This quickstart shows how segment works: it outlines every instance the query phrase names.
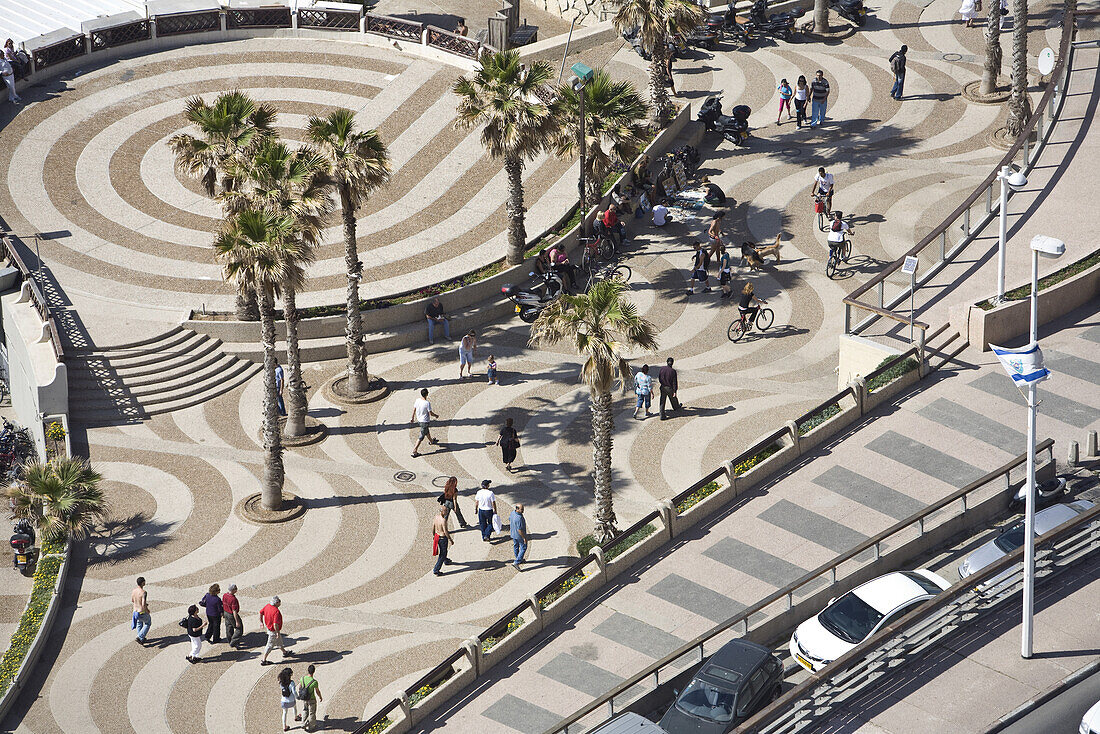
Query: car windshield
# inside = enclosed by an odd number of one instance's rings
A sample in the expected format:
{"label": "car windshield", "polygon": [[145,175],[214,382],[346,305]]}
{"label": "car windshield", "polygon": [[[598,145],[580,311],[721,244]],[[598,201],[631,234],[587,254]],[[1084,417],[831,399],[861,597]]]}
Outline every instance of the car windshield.
{"label": "car windshield", "polygon": [[857,644],[866,638],[884,616],[853,593],[849,592],[819,614],[819,621],[830,633],[852,644]]}
{"label": "car windshield", "polygon": [[1010,553],[1023,545],[1024,539],[1024,527],[1022,523],[1017,523],[995,539],[995,545],[1006,554]]}
{"label": "car windshield", "polygon": [[683,712],[696,717],[718,722],[728,722],[732,720],[736,707],[736,698],[735,693],[717,687],[709,682],[699,679],[693,679],[677,701],[676,707]]}
{"label": "car windshield", "polygon": [[901,573],[923,589],[927,594],[939,594],[942,590],[939,586],[924,576],[914,572],[906,571]]}

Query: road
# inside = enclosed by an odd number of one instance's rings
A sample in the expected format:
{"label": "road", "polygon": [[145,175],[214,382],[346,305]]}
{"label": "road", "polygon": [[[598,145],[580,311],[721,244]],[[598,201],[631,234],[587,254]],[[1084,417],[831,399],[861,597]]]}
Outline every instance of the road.
{"label": "road", "polygon": [[1032,711],[1018,721],[1002,730],[1001,734],[1072,734],[1077,732],[1084,713],[1100,699],[1100,671],[1098,671]]}

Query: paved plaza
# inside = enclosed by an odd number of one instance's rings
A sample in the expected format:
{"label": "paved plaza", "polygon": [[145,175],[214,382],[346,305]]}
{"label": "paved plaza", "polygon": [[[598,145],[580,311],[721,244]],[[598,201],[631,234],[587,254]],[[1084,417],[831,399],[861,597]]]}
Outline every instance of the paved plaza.
{"label": "paved plaza", "polygon": [[[458,378],[454,345],[442,342],[371,356],[371,368],[394,387],[388,398],[367,406],[340,408],[313,390],[310,413],[330,427],[326,441],[286,452],[287,488],[305,498],[310,510],[296,521],[260,527],[239,519],[232,507],[260,487],[262,390],[256,376],[204,403],[135,423],[78,430],[73,439],[105,476],[113,519],[77,552],[56,631],[22,699],[0,726],[24,734],[63,732],[272,731],[279,718],[275,667],[261,667],[257,612],[271,594],[281,595],[296,676],[316,662],[329,729],[348,731],[466,640],[554,577],[575,558],[574,542],[592,529],[589,405],[573,354],[526,347],[527,327],[516,319],[484,330],[474,379]],[[754,139],[741,151],[706,136],[701,169],[736,199],[727,227],[731,241],[784,239],[782,265],[736,276],[736,286],[750,279],[776,312],[777,329],[732,345],[724,335],[736,309],[711,295],[684,296],[690,245],[707,227],[699,214],[660,231],[635,223],[629,254],[632,299],[659,330],[660,355],[635,354],[634,366],[675,356],[687,411],[670,421],[632,421],[627,397],[616,403],[615,509],[623,527],[776,427],[834,394],[842,296],[910,248],[984,178],[1002,154],[986,144],[1004,109],[965,103],[959,86],[980,74],[982,33],[955,23],[955,0],[926,3],[885,2],[865,30],[838,43],[766,45],[751,52],[724,51],[677,63],[677,86],[695,107],[713,90],[753,108]],[[358,222],[366,297],[395,293],[470,270],[504,252],[504,183],[500,166],[484,155],[476,133],[455,132],[449,87],[462,71],[438,62],[348,43],[254,39],[191,47],[113,63],[25,91],[26,108],[0,107],[0,212],[15,232],[66,232],[40,245],[70,347],[100,347],[171,331],[191,308],[228,308],[233,297],[209,255],[218,209],[172,169],[165,141],[180,129],[183,98],[237,87],[280,107],[280,133],[300,141],[307,116],[348,105],[381,131],[395,160],[394,180],[367,204]],[[538,732],[622,677],[765,593],[1022,451],[1022,408],[987,354],[964,353],[958,365],[866,427],[660,561],[586,614],[575,643],[551,646],[449,705],[428,727],[463,732]],[[524,502],[533,543],[524,573],[512,569],[510,542],[480,543],[476,531],[459,531],[447,574],[433,578],[430,525],[444,478],[457,475],[467,520],[478,481],[491,478],[501,502]],[[1100,338],[1092,313],[1050,342],[1048,356],[1059,377],[1045,403],[1041,432],[1064,443],[1100,426],[1096,363]],[[240,586],[247,649],[206,648],[202,665],[189,666],[177,621],[213,582]],[[813,227],[808,187],[819,164],[838,174],[837,208],[855,214],[857,259],[842,281],[824,277],[825,237]],[[776,83],[818,69],[833,83],[828,125],[813,131],[775,124]],[[575,194],[575,167],[547,156],[527,167],[530,233],[554,222]],[[343,252],[332,229],[300,303],[340,302]],[[441,446],[414,460],[408,419],[416,389],[430,389]],[[643,85],[643,61],[616,41],[584,52],[579,58]],[[138,647],[129,628],[129,592],[137,575],[148,578],[153,645]],[[906,102],[891,101],[887,57],[903,42],[910,46]],[[523,440],[516,473],[506,472],[493,441],[509,415]],[[1032,47],[1057,46],[1060,16],[1041,3],[1032,9]],[[950,279],[990,268],[990,239],[984,238]],[[317,387],[343,368],[338,362],[307,365],[306,382]],[[496,355],[502,384],[485,384],[484,357]],[[73,405],[94,399],[94,386],[74,382]],[[1027,263],[1011,261],[1010,286],[1022,281]],[[531,685],[547,692],[537,704],[522,701]],[[1070,143],[1084,124],[1077,120],[1063,134]],[[1063,236],[1076,253],[1092,246]]]}

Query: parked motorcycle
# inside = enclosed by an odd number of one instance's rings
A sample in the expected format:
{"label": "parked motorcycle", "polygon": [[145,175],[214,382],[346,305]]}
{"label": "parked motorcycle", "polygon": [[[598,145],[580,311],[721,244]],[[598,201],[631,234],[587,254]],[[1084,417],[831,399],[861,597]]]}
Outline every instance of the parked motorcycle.
{"label": "parked motorcycle", "polygon": [[10,544],[13,550],[13,566],[26,576],[31,563],[30,564],[31,553],[35,540],[35,533],[32,525],[27,519],[21,519],[13,526],[13,533],[10,539]]}
{"label": "parked motorcycle", "polygon": [[805,10],[799,9],[771,15],[766,15],[768,0],[755,0],[750,12],[750,19],[761,34],[773,36],[781,40],[788,41],[793,37],[795,21],[805,14]]}
{"label": "parked motorcycle", "polygon": [[[1063,475],[1055,478],[1036,484],[1036,510],[1055,504],[1063,500],[1067,486],[1067,479]],[[1025,481],[1020,487],[1009,502],[1010,509],[1017,511],[1022,511],[1026,503],[1027,486]]]}
{"label": "parked motorcycle", "polygon": [[711,51],[715,51],[721,38],[718,31],[711,29],[707,24],[702,24],[683,39],[684,44],[689,47],[693,47],[702,48]]}
{"label": "parked motorcycle", "polygon": [[[623,39],[628,42],[639,56],[647,61],[651,61],[651,54],[642,46],[637,28],[621,32]],[[683,39],[676,42],[668,42],[666,46],[668,55],[673,59],[685,58],[688,45]]]}
{"label": "parked motorcycle", "polygon": [[863,4],[862,0],[830,0],[830,8],[842,17],[850,21],[860,27],[866,23],[867,15],[866,10]]}
{"label": "parked motorcycle", "polygon": [[[525,323],[533,323],[545,307],[555,300],[564,289],[564,284],[560,275],[552,270],[542,275],[543,287],[541,293],[534,289],[524,289],[517,285],[505,284],[501,289],[502,293],[515,303],[515,311]],[[531,272],[530,276],[535,277],[537,273]]]}
{"label": "parked motorcycle", "polygon": [[717,95],[707,99],[701,106],[696,118],[703,123],[706,131],[720,131],[724,138],[735,145],[742,146],[747,142],[749,135],[748,117],[751,113],[751,109],[745,105],[736,105],[728,116],[722,114],[721,95]]}
{"label": "parked motorcycle", "polygon": [[756,40],[757,34],[755,26],[751,21],[738,19],[734,8],[731,6],[729,10],[723,13],[712,13],[707,16],[706,23],[707,27],[719,35],[720,39],[731,39],[743,46],[747,46]]}

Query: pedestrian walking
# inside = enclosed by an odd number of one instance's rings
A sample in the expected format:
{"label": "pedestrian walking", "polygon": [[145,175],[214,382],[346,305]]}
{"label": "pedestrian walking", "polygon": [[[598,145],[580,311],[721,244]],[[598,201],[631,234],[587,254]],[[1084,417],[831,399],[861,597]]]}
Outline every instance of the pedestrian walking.
{"label": "pedestrian walking", "polygon": [[447,479],[443,492],[438,499],[439,503],[447,507],[450,511],[454,512],[461,528],[468,528],[469,524],[465,520],[461,512],[458,500],[458,482],[456,477],[452,476]]}
{"label": "pedestrian walking", "polygon": [[304,717],[303,727],[304,731],[311,731],[316,727],[318,703],[322,702],[323,698],[318,682],[315,677],[316,665],[310,664],[307,668],[307,674],[302,677],[298,685],[300,697],[304,703],[303,717]]}
{"label": "pedestrian walking", "polygon": [[796,115],[796,125],[798,129],[802,128],[803,124],[806,120],[806,107],[809,95],[809,89],[805,75],[800,75],[796,81],[796,85],[794,91],[794,103]]}
{"label": "pedestrian walking", "polygon": [[266,659],[276,646],[281,650],[284,659],[293,655],[285,648],[282,638],[283,618],[279,608],[281,601],[278,596],[273,596],[269,604],[265,605],[260,613],[262,623],[267,633],[267,641],[260,664],[265,665],[272,664]]}
{"label": "pedestrian walking", "polygon": [[819,69],[816,72],[816,76],[810,85],[811,107],[811,115],[810,126],[811,128],[824,123],[830,90],[829,82],[824,78],[823,71]]}
{"label": "pedestrian walking", "polygon": [[460,372],[460,378],[463,378],[463,371],[464,365],[467,369],[467,376],[472,377],[472,366],[476,355],[477,341],[475,331],[471,329],[462,339],[459,346]]}
{"label": "pedestrian walking", "polygon": [[524,516],[524,504],[515,504],[512,512],[509,518],[509,525],[510,533],[513,543],[514,559],[513,566],[520,571],[520,565],[525,559],[529,543],[526,522]]}
{"label": "pedestrian walking", "polygon": [[277,363],[275,367],[275,377],[277,396],[277,411],[280,416],[287,416],[287,412],[283,394],[285,385],[284,372],[282,365]]}
{"label": "pedestrian walking", "polygon": [[297,706],[298,694],[297,687],[293,680],[293,673],[291,667],[286,667],[279,672],[278,677],[281,697],[280,702],[284,732],[289,731],[290,714],[293,710],[293,722],[301,721],[301,716],[298,712]]}
{"label": "pedestrian walking", "polygon": [[207,624],[199,616],[199,607],[196,605],[190,605],[187,610],[187,616],[178,623],[185,629],[191,643],[190,654],[184,658],[192,664],[199,662],[203,639],[202,633],[203,627]]}
{"label": "pedestrian walking", "polygon": [[222,610],[226,640],[230,647],[235,647],[243,634],[243,621],[240,615],[240,608],[239,601],[236,596],[237,588],[236,584],[230,584],[226,593],[222,595]]}
{"label": "pedestrian walking", "polygon": [[208,623],[205,638],[211,644],[222,642],[220,634],[223,611],[223,604],[220,595],[220,587],[217,583],[209,587],[208,593],[201,599],[200,604],[204,607]]}
{"label": "pedestrian walking", "polygon": [[791,102],[794,92],[785,78],[782,79],[777,87],[780,97],[779,109],[777,119],[777,124],[781,124],[783,110],[786,109],[788,120],[793,118],[791,110]]}
{"label": "pedestrian walking", "polygon": [[516,460],[517,450],[520,445],[518,434],[513,425],[513,418],[509,417],[506,420],[505,425],[500,432],[497,443],[501,447],[502,453],[502,460],[509,472],[513,470],[512,464]]}
{"label": "pedestrian walking", "polygon": [[[972,27],[974,18],[978,16],[981,11],[981,0],[962,0],[959,12],[965,20],[965,27]],[[999,0],[989,0],[996,3]]]}
{"label": "pedestrian walking", "polygon": [[675,360],[670,356],[666,361],[666,366],[661,368],[658,377],[660,388],[660,395],[659,408],[661,421],[667,419],[665,408],[667,398],[671,403],[671,410],[678,411],[682,408],[677,396],[678,390],[678,375],[673,365]]}
{"label": "pedestrian walking", "polygon": [[903,95],[903,89],[906,70],[906,61],[907,45],[902,45],[899,51],[896,52],[888,59],[895,78],[894,84],[891,90],[891,96],[897,100],[901,100]]}
{"label": "pedestrian walking", "polygon": [[448,521],[449,510],[444,504],[433,521],[433,555],[437,557],[432,573],[437,576],[442,575],[442,566],[453,563],[448,557],[448,549],[453,540],[448,527]]}
{"label": "pedestrian walking", "polygon": [[724,243],[720,248],[719,253],[719,281],[722,291],[719,299],[726,299],[730,298],[732,293],[731,288],[732,277],[731,264],[731,258]]}
{"label": "pedestrian walking", "polygon": [[718,250],[722,243],[722,222],[727,210],[719,210],[714,214],[709,225],[707,234],[711,242],[707,257],[708,263],[710,259],[717,256]]}
{"label": "pedestrian walking", "polygon": [[16,91],[15,76],[15,72],[11,63],[2,55],[0,55],[0,74],[7,88],[8,98],[13,104],[21,104],[22,100]]}
{"label": "pedestrian walking", "polygon": [[137,630],[136,641],[143,645],[145,644],[147,635],[151,626],[151,616],[147,601],[147,593],[144,588],[146,582],[144,577],[137,577],[136,586],[132,591],[131,597],[133,609],[132,614],[132,624],[131,629]]}
{"label": "pedestrian walking", "polygon": [[426,437],[431,445],[437,445],[438,441],[430,435],[430,419],[439,417],[432,409],[431,403],[427,400],[428,392],[427,387],[420,390],[420,397],[414,402],[411,423],[419,425],[419,437],[414,446],[412,454],[413,459],[420,456],[419,449],[421,444]]}
{"label": "pedestrian walking", "polygon": [[483,541],[488,542],[493,531],[493,516],[497,513],[495,495],[490,488],[491,480],[486,479],[481,482],[481,487],[476,494],[475,498],[479,527],[481,531]]}
{"label": "pedestrian walking", "polygon": [[696,281],[701,281],[703,288],[703,292],[710,292],[707,269],[708,265],[708,259],[707,252],[704,250],[699,242],[695,242],[690,280],[690,286],[687,291],[688,295],[694,295],[695,291]]}
{"label": "pedestrian walking", "polygon": [[487,362],[487,371],[488,383],[495,385],[499,384],[498,380],[496,359],[494,355],[490,355]]}
{"label": "pedestrian walking", "polygon": [[649,375],[649,367],[647,363],[636,373],[634,381],[634,388],[636,395],[636,406],[633,417],[638,419],[638,411],[642,409],[644,404],[645,414],[643,419],[652,415],[650,411],[652,390],[652,381]]}
{"label": "pedestrian walking", "polygon": [[678,97],[679,95],[675,87],[673,72],[673,53],[670,51],[667,55],[665,69],[669,87],[674,97]]}

